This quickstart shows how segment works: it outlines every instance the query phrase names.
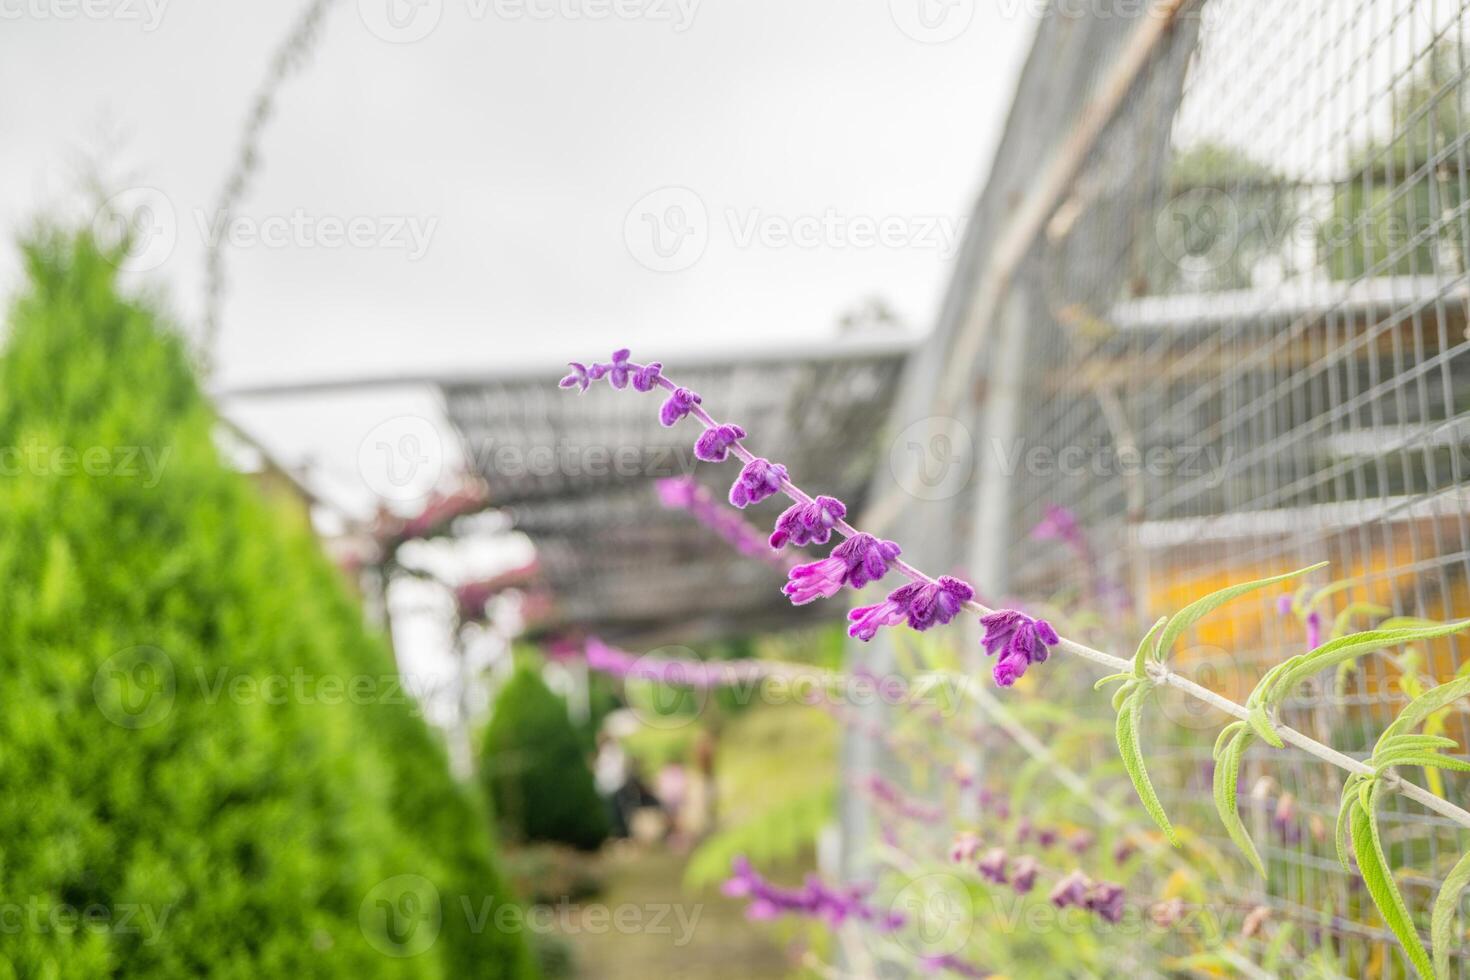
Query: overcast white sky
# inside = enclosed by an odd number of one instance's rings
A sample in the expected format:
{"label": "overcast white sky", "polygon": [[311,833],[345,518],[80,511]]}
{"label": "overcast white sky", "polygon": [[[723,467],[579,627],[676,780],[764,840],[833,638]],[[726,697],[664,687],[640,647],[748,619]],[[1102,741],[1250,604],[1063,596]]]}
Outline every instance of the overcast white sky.
{"label": "overcast white sky", "polygon": [[[930,328],[966,211],[983,180],[1034,25],[1029,3],[938,0],[338,0],[307,68],[287,83],[264,139],[263,166],[233,225],[217,382],[224,385],[496,366],[603,356],[619,343],[646,352],[827,337],[839,315],[871,295],[884,297],[916,331]],[[117,192],[143,186],[168,228],[133,277],[163,290],[188,326],[202,309],[204,240],[216,229],[212,206],[231,161],[251,95],[305,0],[0,0],[0,293],[16,288],[15,237],[33,217],[68,204],[90,159]],[[427,411],[422,393],[227,406],[288,462],[316,459],[320,478],[351,498],[357,449],[367,433],[395,414]]]}

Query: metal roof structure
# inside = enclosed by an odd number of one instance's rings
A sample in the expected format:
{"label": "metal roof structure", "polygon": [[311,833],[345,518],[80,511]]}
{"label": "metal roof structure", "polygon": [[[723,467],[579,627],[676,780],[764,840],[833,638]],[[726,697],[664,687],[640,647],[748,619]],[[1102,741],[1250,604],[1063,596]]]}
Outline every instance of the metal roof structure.
{"label": "metal roof structure", "polygon": [[[738,466],[700,462],[692,455],[697,428],[691,421],[666,429],[657,420],[662,395],[597,385],[583,395],[556,387],[562,369],[548,366],[495,376],[440,381],[448,418],[459,434],[471,469],[487,484],[489,505],[504,511],[535,545],[543,582],[555,599],[548,617],[535,625],[542,631],[586,630],[615,641],[659,644],[803,625],[843,611],[826,603],[796,608],[781,594],[781,570],[743,556],[684,511],[667,509],[656,492],[657,480],[692,475],[723,502]],[[788,465],[801,484],[845,501],[853,513],[861,508],[875,470],[888,458],[880,439],[910,347],[908,338],[839,338],[819,346],[662,359],[667,377],[700,393],[712,415],[747,429],[751,451]],[[767,530],[787,502],[776,497],[746,510],[745,517]],[[663,352],[634,351],[650,359]]]}

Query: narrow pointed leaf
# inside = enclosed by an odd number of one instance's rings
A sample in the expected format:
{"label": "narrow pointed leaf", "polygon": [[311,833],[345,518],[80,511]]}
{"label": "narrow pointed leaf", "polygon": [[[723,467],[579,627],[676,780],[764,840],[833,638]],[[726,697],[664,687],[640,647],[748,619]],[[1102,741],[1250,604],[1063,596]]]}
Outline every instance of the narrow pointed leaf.
{"label": "narrow pointed leaf", "polygon": [[1246,723],[1242,721],[1235,721],[1225,726],[1219,734],[1212,750],[1212,759],[1219,760],[1222,751],[1230,739],[1234,737],[1235,733],[1246,727]]}
{"label": "narrow pointed leaf", "polygon": [[1387,767],[1396,766],[1415,766],[1461,772],[1470,772],[1470,763],[1433,753],[1405,751],[1398,753],[1390,753],[1382,759],[1374,759],[1375,770],[1380,772]]}
{"label": "narrow pointed leaf", "polygon": [[1380,743],[1399,734],[1413,731],[1433,713],[1447,706],[1460,698],[1470,694],[1470,674],[1430,689],[1406,706],[1380,737]]}
{"label": "narrow pointed leaf", "polygon": [[1434,904],[1431,921],[1431,942],[1434,953],[1435,970],[1439,975],[1448,977],[1452,946],[1458,945],[1453,932],[1461,894],[1470,882],[1470,852],[1461,857],[1444,881]]}
{"label": "narrow pointed leaf", "polygon": [[1120,754],[1135,789],[1146,810],[1159,826],[1173,845],[1179,846],[1179,840],[1158,798],[1147,773],[1138,738],[1137,727],[1142,701],[1150,689],[1146,686],[1140,685],[1134,689],[1118,712],[1116,727],[1116,736]]}
{"label": "narrow pointed leaf", "polygon": [[1105,676],[1096,681],[1093,688],[1094,691],[1098,691],[1109,684],[1128,679],[1134,676],[1129,672],[1120,672]]}
{"label": "narrow pointed leaf", "polygon": [[1266,874],[1263,862],[1239,815],[1237,799],[1238,782],[1242,756],[1254,736],[1250,730],[1241,728],[1227,745],[1215,767],[1214,780],[1214,798],[1218,814],[1230,837],[1264,879]]}
{"label": "narrow pointed leaf", "polygon": [[1232,599],[1267,586],[1314,571],[1325,566],[1328,562],[1321,562],[1308,567],[1284,574],[1227,587],[1210,594],[1188,605],[1169,620],[1158,645],[1158,656],[1160,660],[1167,660],[1173,645],[1182,634],[1202,618]]}
{"label": "narrow pointed leaf", "polygon": [[1335,848],[1340,865],[1345,872],[1352,872],[1352,866],[1348,844],[1350,836],[1350,823],[1351,811],[1357,801],[1356,789],[1358,781],[1365,777],[1354,773],[1345,782],[1338,815],[1335,826]]}
{"label": "narrow pointed leaf", "polygon": [[[1373,901],[1402,946],[1415,968],[1422,976],[1433,979],[1436,974],[1389,867],[1382,846],[1374,810],[1371,806],[1354,808],[1351,819],[1354,846],[1359,866]],[[1374,783],[1372,803],[1376,803],[1376,798],[1382,784]]]}
{"label": "narrow pointed leaf", "polygon": [[1300,682],[1326,668],[1371,652],[1408,642],[1448,635],[1466,629],[1470,622],[1459,622],[1429,627],[1387,630],[1377,629],[1349,635],[1324,643],[1277,676],[1264,703],[1277,704],[1284,700]]}
{"label": "narrow pointed leaf", "polygon": [[1251,728],[1264,740],[1274,748],[1283,748],[1285,743],[1270,721],[1266,708],[1260,704],[1251,708],[1247,720]]}
{"label": "narrow pointed leaf", "polygon": [[1132,674],[1135,678],[1142,679],[1146,677],[1146,666],[1149,659],[1161,659],[1156,656],[1153,644],[1159,632],[1168,621],[1168,617],[1161,617],[1150,629],[1138,646],[1133,662]]}

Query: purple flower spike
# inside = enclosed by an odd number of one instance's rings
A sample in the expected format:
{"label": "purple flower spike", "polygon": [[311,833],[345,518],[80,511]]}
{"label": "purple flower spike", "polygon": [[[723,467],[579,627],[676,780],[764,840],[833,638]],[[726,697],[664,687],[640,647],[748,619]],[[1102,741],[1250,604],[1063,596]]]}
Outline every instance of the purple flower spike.
{"label": "purple flower spike", "polygon": [[722,462],[726,460],[731,446],[747,434],[739,425],[721,424],[706,429],[699,437],[695,445],[695,455],[698,459],[710,462]]}
{"label": "purple flower spike", "polygon": [[818,598],[828,598],[835,595],[846,583],[860,589],[870,582],[877,581],[887,573],[888,565],[901,551],[895,542],[879,540],[866,533],[859,533],[836,547],[827,559],[797,566],[788,573],[789,580],[782,590],[797,605],[806,604]]}
{"label": "purple flower spike", "polygon": [[1039,870],[1039,865],[1036,859],[1029,855],[1024,855],[1018,859],[1013,869],[1012,882],[1013,889],[1019,894],[1027,894],[1033,889]]}
{"label": "purple flower spike", "polygon": [[1044,662],[1049,654],[1049,647],[1057,644],[1060,639],[1054,628],[1045,620],[1034,619],[1016,610],[1003,610],[988,614],[980,619],[985,632],[982,643],[988,655],[1002,654],[993,669],[993,678],[998,686],[1007,687],[1013,685],[1031,664]]}
{"label": "purple flower spike", "polygon": [[1276,606],[1278,615],[1284,616],[1290,614],[1293,608],[1293,595],[1290,593],[1284,593],[1278,597]]}
{"label": "purple flower spike", "polygon": [[578,362],[569,362],[571,372],[560,380],[559,386],[563,388],[578,387],[580,392],[585,392],[593,379],[585,365]]}
{"label": "purple flower spike", "polygon": [[631,371],[628,362],[631,350],[624,348],[613,352],[611,364],[595,365],[603,370],[613,387],[617,389],[624,389],[628,384]]}
{"label": "purple flower spike", "polygon": [[1006,872],[1007,854],[1003,848],[997,847],[989,850],[980,860],[977,867],[982,877],[996,884],[1005,884],[1007,880]]}
{"label": "purple flower spike", "polygon": [[661,375],[662,366],[660,362],[651,362],[637,369],[632,376],[632,383],[635,390],[642,392],[648,392],[658,385]]}
{"label": "purple flower spike", "polygon": [[688,414],[701,402],[700,396],[691,390],[681,387],[675,389],[666,400],[660,409],[660,423],[666,427],[671,427]]}
{"label": "purple flower spike", "polygon": [[830,539],[831,530],[846,514],[845,504],[835,498],[819,496],[809,502],[794,504],[780,515],[770,538],[770,547],[779,548],[789,542],[797,546],[803,546],[810,543],[823,544]]}
{"label": "purple flower spike", "polygon": [[765,499],[779,492],[782,483],[788,476],[786,467],[781,464],[773,464],[763,458],[755,458],[745,465],[730,490],[729,501],[734,506],[742,508]]}

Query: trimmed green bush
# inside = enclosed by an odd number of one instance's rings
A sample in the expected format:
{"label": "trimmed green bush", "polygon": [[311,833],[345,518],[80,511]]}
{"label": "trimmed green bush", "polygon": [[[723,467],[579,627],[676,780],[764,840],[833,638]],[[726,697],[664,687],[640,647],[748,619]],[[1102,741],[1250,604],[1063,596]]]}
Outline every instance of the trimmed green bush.
{"label": "trimmed green bush", "polygon": [[184,346],[149,305],[121,297],[112,264],[88,237],[47,236],[25,248],[30,287],[11,311],[9,344],[0,365],[0,883],[0,977],[478,977],[517,980],[534,972],[517,917],[493,914],[508,898],[494,862],[485,808],[449,776],[444,751],[399,688],[392,660],[319,550],[299,502],[267,501],[250,481],[221,464],[212,441],[215,419],[194,378]]}
{"label": "trimmed green bush", "polygon": [[608,836],[608,821],[603,801],[598,796],[579,735],[570,720],[564,702],[549,689],[537,671],[522,662],[498,695],[482,747],[481,775],[506,836],[523,841],[553,841],[588,850],[596,849]]}

